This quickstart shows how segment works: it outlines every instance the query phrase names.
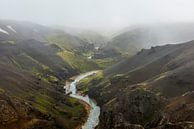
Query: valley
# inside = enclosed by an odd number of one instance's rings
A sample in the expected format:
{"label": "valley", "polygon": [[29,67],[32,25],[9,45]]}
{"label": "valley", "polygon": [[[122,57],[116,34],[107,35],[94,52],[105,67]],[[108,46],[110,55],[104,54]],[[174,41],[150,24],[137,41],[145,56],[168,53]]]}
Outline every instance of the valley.
{"label": "valley", "polygon": [[193,129],[194,125],[193,109],[194,99],[194,78],[194,43],[193,38],[194,26],[190,23],[164,24],[137,26],[130,28],[109,38],[100,34],[91,31],[75,32],[71,30],[55,28],[28,22],[23,22],[7,20],[0,20],[0,123],[0,129],[76,129],[80,128],[85,129],[183,129]]}
{"label": "valley", "polygon": [[101,110],[99,129],[122,129],[124,128],[137,129],[182,129],[184,128],[193,129],[193,109],[191,105],[193,105],[193,86],[194,82],[193,77],[193,59],[194,55],[193,50],[194,42],[192,41],[186,43],[173,45],[168,45],[153,47],[150,49],[145,49],[136,54],[136,55],[106,69],[102,72],[97,74],[96,76],[92,76],[82,80],[78,85],[81,91],[86,91],[91,97],[95,99],[100,106]]}
{"label": "valley", "polygon": [[[17,128],[15,129],[26,128],[30,129],[33,128],[39,129],[46,128],[56,129],[63,128],[70,129],[75,128],[83,123],[88,115],[88,114],[83,104],[78,100],[68,96],[63,88],[67,79],[80,73],[89,71],[95,69],[99,69],[99,66],[93,61],[82,55],[86,51],[90,51],[90,48],[86,47],[88,43],[83,41],[77,37],[73,36],[62,31],[39,25],[32,23],[9,21],[1,21],[0,26],[4,31],[0,31],[0,77],[1,105],[1,115],[0,128],[3,129]],[[29,122],[31,124],[24,124]]]}

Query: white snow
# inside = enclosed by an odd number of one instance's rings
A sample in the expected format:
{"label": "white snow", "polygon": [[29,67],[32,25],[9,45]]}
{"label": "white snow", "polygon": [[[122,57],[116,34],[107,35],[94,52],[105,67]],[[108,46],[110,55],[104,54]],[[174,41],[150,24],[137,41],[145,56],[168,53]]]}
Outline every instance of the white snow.
{"label": "white snow", "polygon": [[0,32],[4,33],[8,35],[9,35],[9,33],[1,28],[0,27]]}
{"label": "white snow", "polygon": [[88,59],[92,59],[92,56],[89,56]]}
{"label": "white snow", "polygon": [[7,28],[8,28],[14,32],[17,33],[16,31],[12,26],[8,25],[7,24]]}

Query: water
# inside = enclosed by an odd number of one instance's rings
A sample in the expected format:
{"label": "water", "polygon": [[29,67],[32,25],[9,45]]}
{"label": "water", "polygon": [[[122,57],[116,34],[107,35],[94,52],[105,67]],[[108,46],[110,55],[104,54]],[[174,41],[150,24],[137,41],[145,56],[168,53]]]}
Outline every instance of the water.
{"label": "water", "polygon": [[90,99],[88,95],[84,96],[77,94],[77,92],[76,83],[88,76],[92,75],[93,74],[97,73],[97,71],[93,71],[91,72],[87,72],[89,73],[82,74],[76,77],[74,81],[70,83],[70,85],[66,87],[66,93],[70,93],[71,92],[70,96],[84,101],[89,104],[91,109],[90,110],[89,116],[86,123],[82,126],[82,129],[93,129],[97,126],[99,122],[100,108],[101,107],[97,106],[95,102],[91,99]]}

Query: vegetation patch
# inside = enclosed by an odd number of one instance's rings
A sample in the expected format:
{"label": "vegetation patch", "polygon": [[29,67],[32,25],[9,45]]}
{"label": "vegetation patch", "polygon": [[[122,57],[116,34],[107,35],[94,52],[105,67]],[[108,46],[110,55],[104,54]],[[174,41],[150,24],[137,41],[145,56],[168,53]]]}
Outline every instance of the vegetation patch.
{"label": "vegetation patch", "polygon": [[103,73],[100,71],[96,73],[96,74],[88,76],[89,77],[86,77],[78,82],[77,85],[77,89],[80,93],[85,94],[88,92],[90,86],[91,88],[92,86],[95,81],[98,82],[96,81],[101,82],[99,81],[103,79]]}
{"label": "vegetation patch", "polygon": [[102,59],[96,59],[94,60],[101,69],[103,69],[107,68],[107,67],[112,65],[116,63],[117,61],[115,59],[111,58],[106,58]]}
{"label": "vegetation patch", "polygon": [[52,35],[54,36],[49,36],[46,38],[48,42],[48,43],[53,44],[59,45],[61,47],[65,49],[70,50],[72,49],[72,47],[67,38],[63,35]]}
{"label": "vegetation patch", "polygon": [[88,60],[85,58],[72,52],[65,50],[61,52],[58,52],[57,55],[59,56],[65,61],[72,67],[76,69],[80,72],[85,72],[93,69],[98,68],[96,64],[93,62],[89,60]]}

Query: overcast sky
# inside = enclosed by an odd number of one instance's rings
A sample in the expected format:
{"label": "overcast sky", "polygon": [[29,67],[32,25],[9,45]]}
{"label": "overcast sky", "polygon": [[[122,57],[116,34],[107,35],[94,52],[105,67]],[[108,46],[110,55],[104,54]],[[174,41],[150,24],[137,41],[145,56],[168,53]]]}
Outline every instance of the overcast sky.
{"label": "overcast sky", "polygon": [[39,23],[47,25],[60,25],[67,26],[84,28],[101,29],[116,29],[128,26],[135,24],[155,22],[163,22],[186,21],[194,21],[194,0],[0,0],[0,19],[9,19],[30,21]]}

